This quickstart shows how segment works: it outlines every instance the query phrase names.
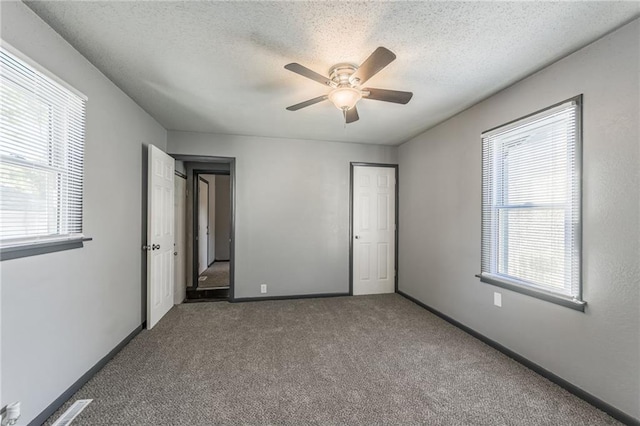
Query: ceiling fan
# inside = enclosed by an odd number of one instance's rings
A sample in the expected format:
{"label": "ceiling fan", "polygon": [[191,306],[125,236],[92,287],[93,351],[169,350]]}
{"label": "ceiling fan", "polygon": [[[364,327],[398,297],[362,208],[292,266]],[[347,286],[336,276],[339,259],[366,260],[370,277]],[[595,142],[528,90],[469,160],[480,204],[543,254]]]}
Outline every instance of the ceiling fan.
{"label": "ceiling fan", "polygon": [[395,59],[397,55],[383,47],[378,47],[359,67],[353,64],[341,63],[330,68],[328,78],[309,69],[297,63],[286,64],[284,68],[325,85],[332,89],[329,93],[285,108],[290,111],[295,111],[329,99],[336,107],[342,111],[346,123],[352,123],[359,119],[356,104],[361,99],[368,99],[403,104],[408,104],[414,93],[409,92],[362,87],[361,86]]}

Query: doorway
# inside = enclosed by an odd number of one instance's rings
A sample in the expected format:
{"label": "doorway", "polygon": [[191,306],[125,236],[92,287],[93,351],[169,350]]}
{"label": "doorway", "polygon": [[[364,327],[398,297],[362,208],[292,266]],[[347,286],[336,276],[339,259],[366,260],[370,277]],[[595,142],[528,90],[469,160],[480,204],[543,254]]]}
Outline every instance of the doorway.
{"label": "doorway", "polygon": [[350,294],[355,295],[390,293],[397,291],[397,250],[398,228],[397,224],[398,210],[398,166],[389,164],[363,163],[351,163],[350,192],[351,196],[350,215]]}
{"label": "doorway", "polygon": [[219,172],[215,173],[204,173],[196,171],[198,178],[198,222],[197,226],[198,268],[198,278],[196,285],[198,291],[217,291],[218,296],[224,295],[222,290],[229,290],[230,250],[230,233],[231,229],[230,212],[230,177],[228,173]]}
{"label": "doorway", "polygon": [[234,300],[234,252],[235,182],[235,159],[226,157],[174,155],[186,177],[186,212],[183,227],[185,231],[185,268],[183,285],[186,302]]}

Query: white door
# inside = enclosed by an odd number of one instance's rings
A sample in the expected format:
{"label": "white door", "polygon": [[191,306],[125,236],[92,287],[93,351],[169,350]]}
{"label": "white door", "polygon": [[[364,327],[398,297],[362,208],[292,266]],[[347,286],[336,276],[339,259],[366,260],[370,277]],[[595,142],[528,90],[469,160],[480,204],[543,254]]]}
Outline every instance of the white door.
{"label": "white door", "polygon": [[388,293],[393,293],[395,289],[395,172],[395,167],[385,167],[354,166],[353,184],[353,291],[353,295]]}
{"label": "white door", "polygon": [[174,304],[179,304],[183,302],[186,296],[186,179],[178,177],[174,179],[175,185],[175,203],[174,201],[175,213],[174,230],[175,234],[174,255],[174,268],[175,272],[174,283]]}
{"label": "white door", "polygon": [[198,184],[199,197],[198,201],[198,274],[200,274],[207,269],[208,265],[207,263],[208,255],[208,229],[209,219],[208,215],[209,201],[208,199],[209,193],[208,183],[200,178],[199,177]]}
{"label": "white door", "polygon": [[173,266],[174,262],[174,169],[175,165],[174,159],[153,145],[149,145],[148,170],[148,202],[147,265],[147,328],[151,329],[173,306],[174,292],[173,288],[174,278]]}

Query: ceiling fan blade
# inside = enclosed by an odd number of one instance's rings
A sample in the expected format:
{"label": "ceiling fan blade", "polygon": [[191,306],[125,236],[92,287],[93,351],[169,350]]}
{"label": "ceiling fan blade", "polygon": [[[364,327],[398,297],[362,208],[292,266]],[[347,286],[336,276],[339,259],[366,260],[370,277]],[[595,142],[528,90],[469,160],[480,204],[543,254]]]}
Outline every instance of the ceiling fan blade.
{"label": "ceiling fan blade", "polygon": [[407,104],[411,99],[414,93],[409,92],[390,90],[371,88],[364,88],[362,92],[369,92],[368,96],[363,95],[363,99],[369,99],[381,101],[397,103],[402,104]]}
{"label": "ceiling fan blade", "polygon": [[284,66],[284,68],[298,74],[318,82],[324,85],[331,86],[331,81],[330,79],[307,68],[297,63],[291,63]]}
{"label": "ceiling fan blade", "polygon": [[362,64],[351,77],[351,81],[357,78],[360,82],[360,84],[363,84],[394,60],[395,60],[396,56],[394,53],[383,47],[378,47]]}
{"label": "ceiling fan blade", "polygon": [[325,100],[328,99],[328,95],[324,95],[293,105],[286,108],[286,109],[290,111],[296,111],[303,108],[307,107]]}
{"label": "ceiling fan blade", "polygon": [[346,111],[345,119],[347,124],[354,122],[359,120],[359,117],[356,106],[355,106],[350,109]]}

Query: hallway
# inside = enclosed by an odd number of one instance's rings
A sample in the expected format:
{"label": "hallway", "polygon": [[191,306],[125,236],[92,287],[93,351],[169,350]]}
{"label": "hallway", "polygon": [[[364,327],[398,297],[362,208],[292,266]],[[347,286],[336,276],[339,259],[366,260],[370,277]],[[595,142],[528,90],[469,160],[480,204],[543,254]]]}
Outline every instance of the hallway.
{"label": "hallway", "polygon": [[198,289],[229,288],[229,261],[216,261],[204,271],[200,275],[198,281]]}

